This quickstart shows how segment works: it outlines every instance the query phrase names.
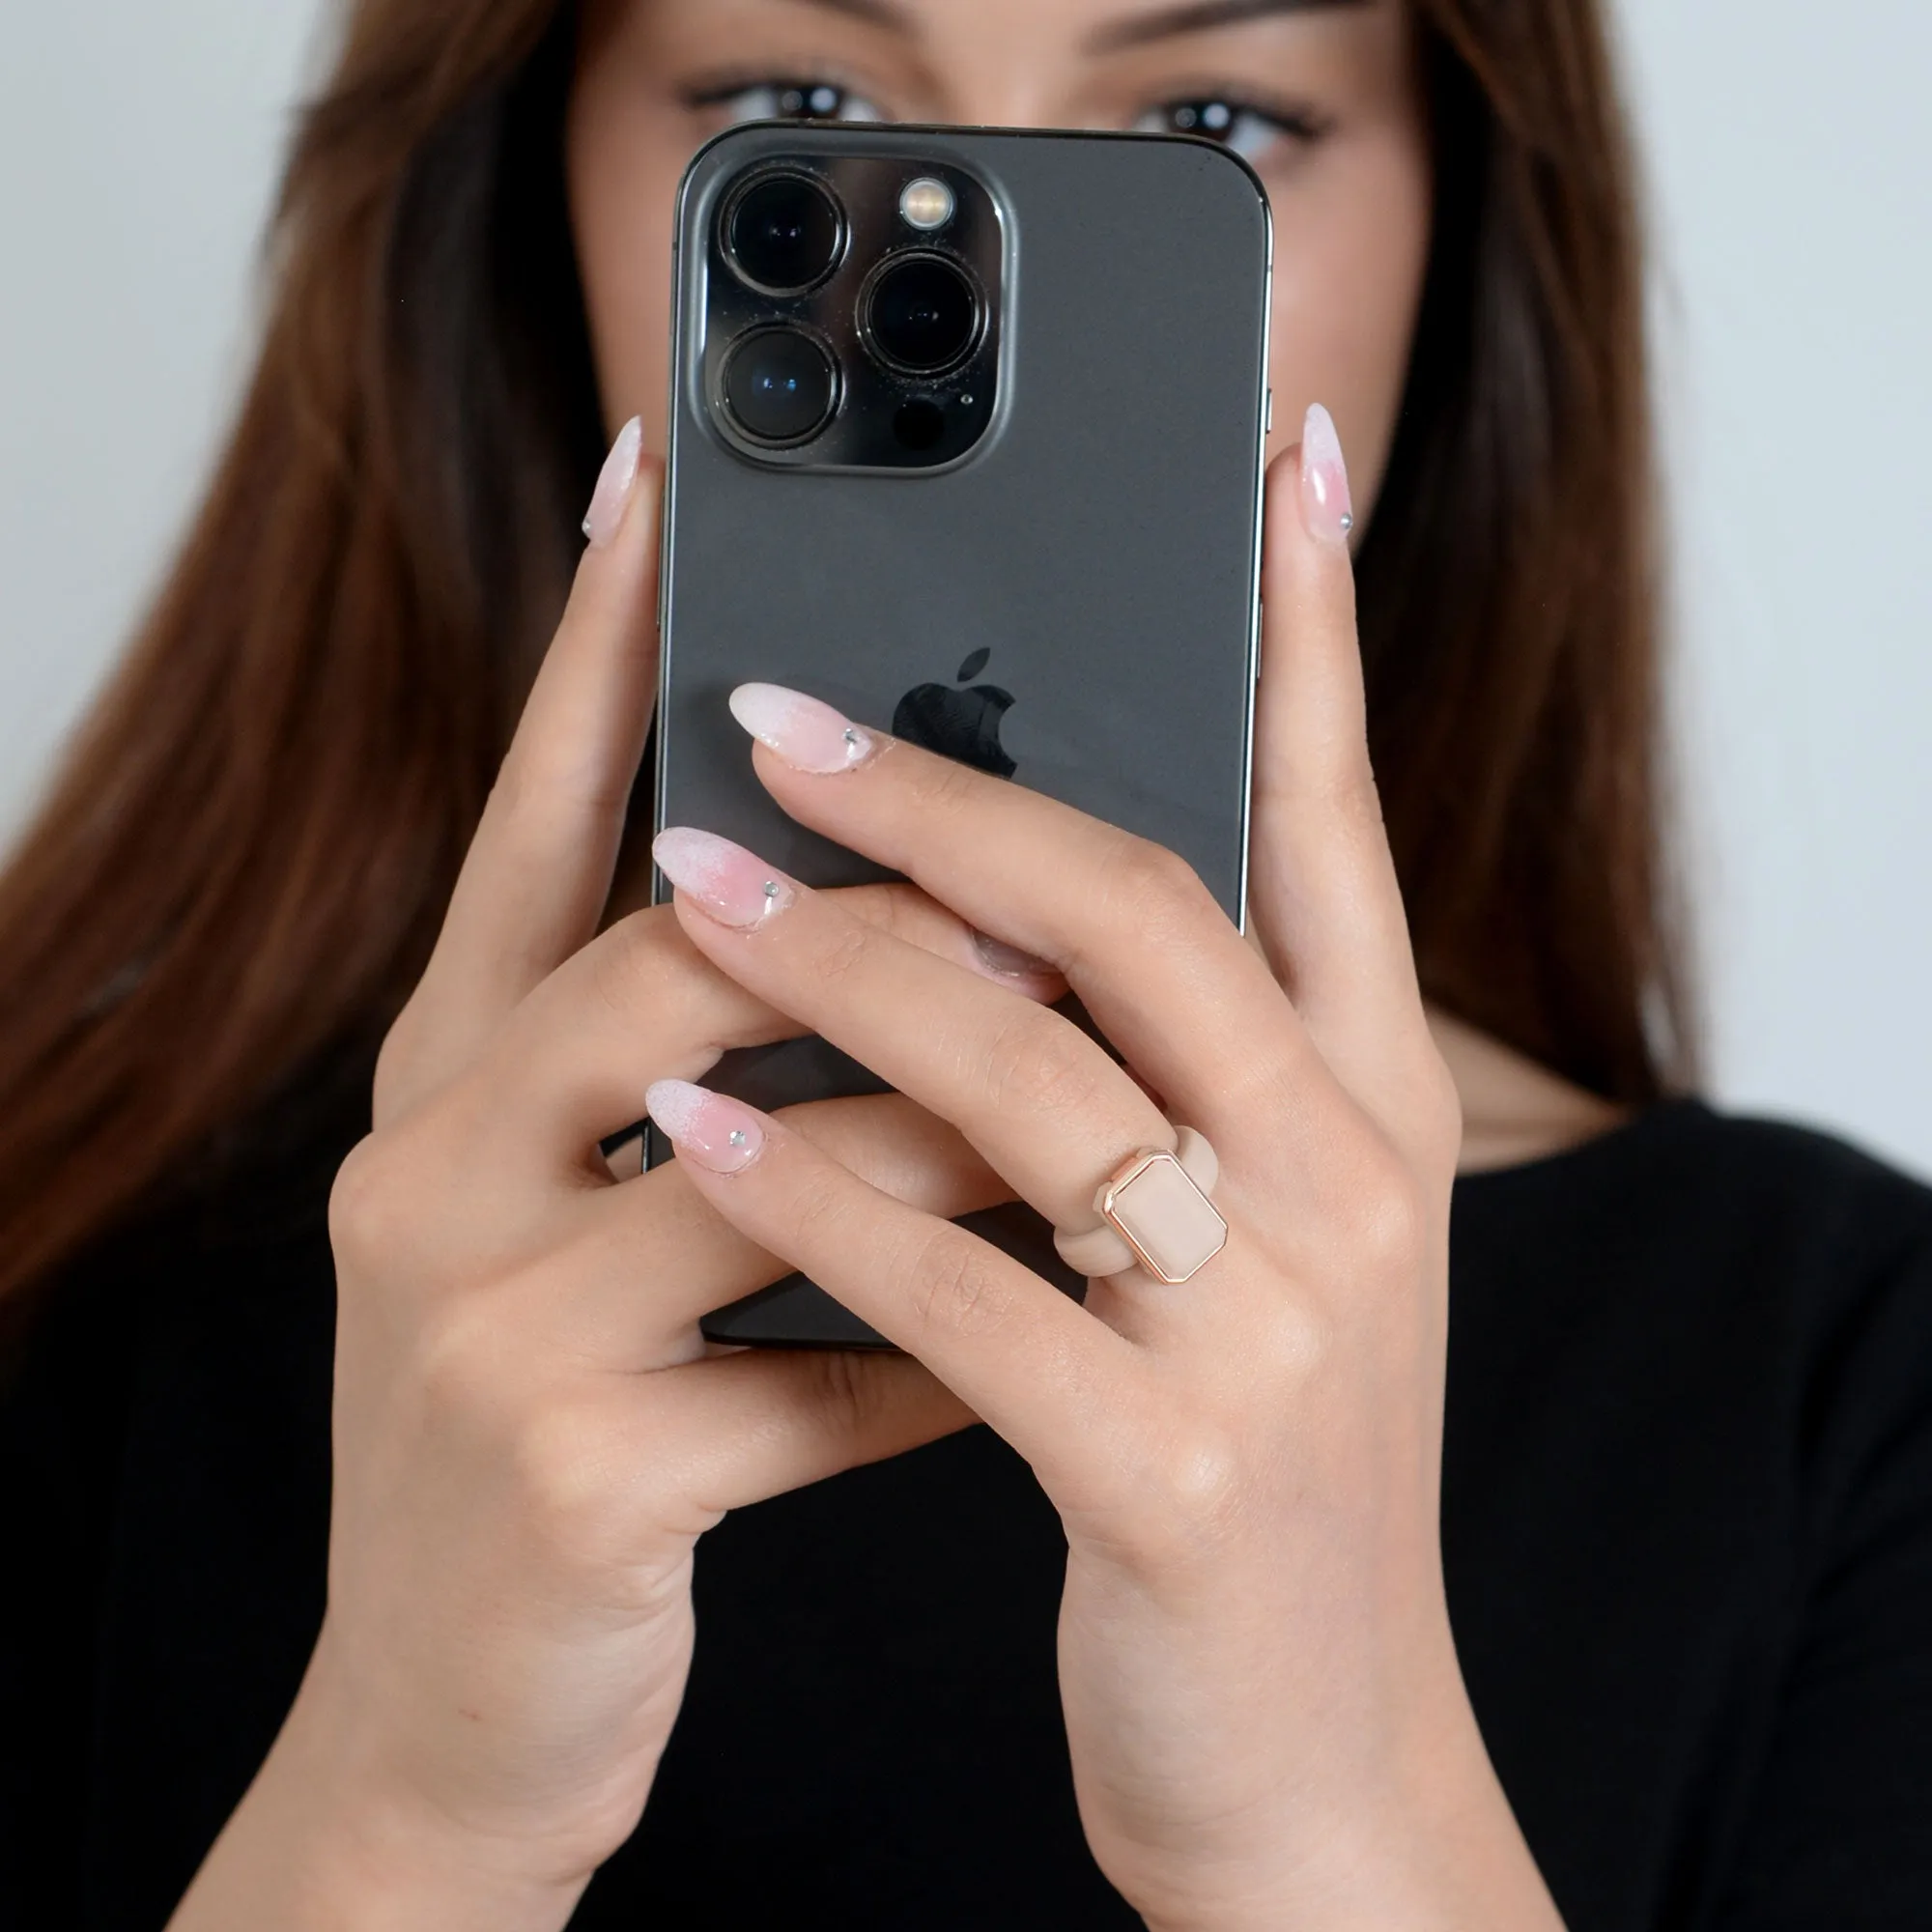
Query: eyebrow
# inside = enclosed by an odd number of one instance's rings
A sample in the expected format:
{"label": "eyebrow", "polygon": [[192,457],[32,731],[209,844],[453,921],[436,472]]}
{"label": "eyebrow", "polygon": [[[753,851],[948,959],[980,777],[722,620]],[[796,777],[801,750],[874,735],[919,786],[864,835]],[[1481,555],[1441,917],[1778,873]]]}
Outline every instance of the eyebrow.
{"label": "eyebrow", "polygon": [[[1237,25],[1267,17],[1372,4],[1372,0],[1188,0],[1183,4],[1124,19],[1097,30],[1087,43],[1090,53],[1110,53],[1161,41]],[[853,4],[869,5],[872,0],[853,0]],[[834,0],[834,4],[847,4],[847,0]]]}
{"label": "eyebrow", "polygon": [[[1374,0],[1185,0],[1183,4],[1122,20],[1098,29],[1088,41],[1089,52],[1110,53],[1165,40],[1229,27],[1266,17],[1372,4]],[[893,0],[793,0],[797,4],[838,14],[909,37],[917,37],[921,29],[913,14]]]}
{"label": "eyebrow", "polygon": [[911,37],[918,33],[917,22],[905,10],[889,0],[795,0],[795,4],[806,5],[821,11],[834,13]]}

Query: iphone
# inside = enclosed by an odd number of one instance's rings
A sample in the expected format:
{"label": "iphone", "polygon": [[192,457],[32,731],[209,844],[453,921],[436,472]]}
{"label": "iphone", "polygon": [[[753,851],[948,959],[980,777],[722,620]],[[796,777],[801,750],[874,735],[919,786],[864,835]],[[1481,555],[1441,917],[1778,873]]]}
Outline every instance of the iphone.
{"label": "iphone", "polygon": [[[1237,923],[1243,918],[1259,589],[1272,228],[1264,187],[1241,159],[1210,142],[1183,137],[769,123],[733,129],[699,152],[683,184],[678,218],[655,805],[658,824],[693,824],[738,840],[815,887],[861,883],[880,873],[784,817],[757,783],[725,699],[740,682],[776,682],[818,696],[856,719],[1062,800],[1180,853]],[[772,1346],[881,1347],[879,1336],[797,1277],[710,1318],[713,1340]],[[816,1039],[727,1056],[711,1082],[764,1108],[878,1088],[871,1075]],[[1072,1293],[1042,1222],[1016,1208],[973,1222]],[[669,1155],[646,1134],[646,1161]]]}

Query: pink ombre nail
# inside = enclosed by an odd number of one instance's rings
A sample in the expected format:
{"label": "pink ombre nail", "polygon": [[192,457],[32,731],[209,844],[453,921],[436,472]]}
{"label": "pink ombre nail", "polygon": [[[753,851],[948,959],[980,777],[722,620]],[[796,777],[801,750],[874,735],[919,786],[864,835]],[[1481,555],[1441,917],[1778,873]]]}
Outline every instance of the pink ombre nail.
{"label": "pink ombre nail", "polygon": [[1315,540],[1345,548],[1354,525],[1349,477],[1340,440],[1330,412],[1319,403],[1310,407],[1304,426],[1301,460],[1301,502],[1304,524]]}
{"label": "pink ombre nail", "polygon": [[729,926],[748,929],[787,909],[797,897],[792,883],[743,847],[709,833],[687,828],[671,828],[659,835],[652,847],[655,862],[673,885],[697,902],[712,918]]}
{"label": "pink ombre nail", "polygon": [[810,774],[829,775],[847,771],[865,762],[876,749],[873,737],[831,706],[815,698],[776,685],[753,683],[737,688],[728,701],[733,716],[745,730],[795,769]]}
{"label": "pink ombre nail", "polygon": [[639,473],[642,449],[642,424],[636,416],[622,428],[607,458],[582,528],[594,549],[609,549],[620,529]]}
{"label": "pink ombre nail", "polygon": [[1052,978],[1059,970],[1048,961],[976,929],[971,934],[976,953],[989,973],[1000,978]]}
{"label": "pink ombre nail", "polygon": [[646,1107],[651,1120],[673,1143],[681,1156],[715,1174],[733,1175],[751,1166],[763,1151],[766,1137],[762,1117],[743,1103],[684,1081],[667,1080],[653,1084],[646,1093]]}

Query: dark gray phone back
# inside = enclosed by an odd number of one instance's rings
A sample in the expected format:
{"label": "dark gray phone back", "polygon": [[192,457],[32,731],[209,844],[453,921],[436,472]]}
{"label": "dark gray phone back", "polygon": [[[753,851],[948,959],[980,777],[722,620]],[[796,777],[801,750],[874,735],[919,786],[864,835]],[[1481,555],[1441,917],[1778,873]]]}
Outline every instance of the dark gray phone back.
{"label": "dark gray phone back", "polygon": [[[1173,848],[1191,863],[1234,919],[1243,918],[1272,229],[1264,191],[1244,163],[1206,142],[1156,137],[765,124],[733,131],[703,150],[688,174],[680,208],[659,722],[658,820],[724,834],[814,886],[859,883],[882,874],[786,819],[757,783],[725,699],[738,683],[764,680],[815,694],[866,724],[890,731],[909,694],[973,690],[999,728],[1016,781]],[[714,320],[720,211],[747,171],[784,162],[833,177],[844,157],[900,162],[907,181],[936,170],[981,185],[997,212],[997,393],[986,431],[967,453],[938,469],[819,468],[809,449],[759,461],[720,429]],[[878,1346],[880,1337],[797,1277],[707,1321],[714,1339],[795,1346]],[[712,1082],[767,1107],[879,1084],[817,1041],[729,1056]],[[1047,1273],[1058,1269],[1037,1220],[1003,1211],[986,1228]],[[876,247],[854,221],[853,246]]]}

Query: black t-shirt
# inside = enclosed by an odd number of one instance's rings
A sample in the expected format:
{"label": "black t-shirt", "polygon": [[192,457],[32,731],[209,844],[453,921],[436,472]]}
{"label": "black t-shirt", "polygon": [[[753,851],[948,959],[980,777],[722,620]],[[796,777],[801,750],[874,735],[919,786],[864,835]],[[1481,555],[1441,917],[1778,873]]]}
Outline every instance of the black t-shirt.
{"label": "black t-shirt", "polygon": [[[1932,1929],[1932,1194],[1833,1142],[1677,1103],[1577,1151],[1457,1187],[1443,1523],[1450,1600],[1469,1690],[1499,1774],[1573,1932],[1706,1927],[1747,1932]],[[42,1318],[0,1434],[0,1924],[158,1929],[271,1743],[302,1671],[324,1605],[333,1284],[321,1209],[346,1134],[119,1237],[73,1273]],[[1020,1461],[982,1429],[729,1518],[697,1553],[698,1646],[688,1697],[640,1832],[595,1881],[574,1924],[586,1928],[918,1928],[920,1932],[1099,1932],[1139,1922],[1097,1873],[1079,1832],[1055,1686],[1054,1628],[1065,1548],[1056,1518]]]}

